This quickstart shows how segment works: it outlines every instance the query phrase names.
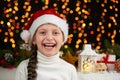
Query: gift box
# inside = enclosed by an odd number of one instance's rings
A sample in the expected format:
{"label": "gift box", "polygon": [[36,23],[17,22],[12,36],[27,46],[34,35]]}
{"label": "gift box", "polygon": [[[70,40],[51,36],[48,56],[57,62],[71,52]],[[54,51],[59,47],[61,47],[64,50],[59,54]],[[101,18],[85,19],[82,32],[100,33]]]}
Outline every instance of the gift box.
{"label": "gift box", "polygon": [[97,63],[105,63],[107,67],[107,70],[110,71],[114,71],[115,70],[115,66],[116,56],[115,55],[107,54],[99,54],[97,58]]}

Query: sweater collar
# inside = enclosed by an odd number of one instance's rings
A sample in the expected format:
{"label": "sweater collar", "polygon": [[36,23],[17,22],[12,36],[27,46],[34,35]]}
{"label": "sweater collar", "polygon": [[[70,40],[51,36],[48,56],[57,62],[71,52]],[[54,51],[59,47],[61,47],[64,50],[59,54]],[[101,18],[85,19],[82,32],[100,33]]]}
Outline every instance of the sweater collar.
{"label": "sweater collar", "polygon": [[38,62],[42,63],[47,64],[55,63],[59,61],[59,53],[56,54],[56,55],[48,57],[44,55],[38,51],[37,50],[37,54]]}

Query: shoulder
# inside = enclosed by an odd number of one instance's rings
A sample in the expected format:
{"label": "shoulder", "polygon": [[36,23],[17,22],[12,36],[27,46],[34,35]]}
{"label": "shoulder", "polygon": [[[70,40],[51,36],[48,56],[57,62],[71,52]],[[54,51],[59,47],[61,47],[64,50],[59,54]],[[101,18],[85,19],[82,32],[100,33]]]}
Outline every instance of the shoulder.
{"label": "shoulder", "polygon": [[76,71],[76,69],[74,65],[69,63],[66,61],[62,59],[61,60],[61,65],[64,65],[62,66],[72,71]]}
{"label": "shoulder", "polygon": [[21,62],[20,63],[18,66],[24,65],[24,66],[28,64],[29,60],[30,59],[25,59],[27,60],[24,60]]}
{"label": "shoulder", "polygon": [[20,63],[17,67],[17,70],[21,69],[19,70],[25,70],[27,67],[29,60],[30,59],[25,59],[27,60],[24,60],[21,62]]}

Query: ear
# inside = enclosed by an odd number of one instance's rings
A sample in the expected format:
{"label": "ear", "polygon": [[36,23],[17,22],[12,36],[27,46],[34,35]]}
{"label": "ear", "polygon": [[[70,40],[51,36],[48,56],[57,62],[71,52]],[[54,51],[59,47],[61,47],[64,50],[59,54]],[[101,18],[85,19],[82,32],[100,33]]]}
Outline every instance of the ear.
{"label": "ear", "polygon": [[63,42],[60,44],[63,46],[65,42],[63,39]]}
{"label": "ear", "polygon": [[35,41],[31,41],[33,42],[31,43],[35,45],[37,43]]}

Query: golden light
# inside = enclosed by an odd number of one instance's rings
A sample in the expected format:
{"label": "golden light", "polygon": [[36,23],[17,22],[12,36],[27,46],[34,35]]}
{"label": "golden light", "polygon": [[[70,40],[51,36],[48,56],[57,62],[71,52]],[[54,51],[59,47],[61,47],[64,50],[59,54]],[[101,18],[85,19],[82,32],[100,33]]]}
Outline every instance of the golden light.
{"label": "golden light", "polygon": [[9,18],[11,16],[8,14],[6,14],[6,17]]}
{"label": "golden light", "polygon": [[113,39],[112,38],[111,43],[115,43],[115,40]]}
{"label": "golden light", "polygon": [[82,28],[85,28],[86,24],[87,23],[83,23],[82,26]]}
{"label": "golden light", "polygon": [[70,11],[70,8],[66,8],[66,11]]}
{"label": "golden light", "polygon": [[12,8],[7,9],[10,11],[8,12],[12,12]]}
{"label": "golden light", "polygon": [[24,19],[21,19],[21,22],[24,23]]}
{"label": "golden light", "polygon": [[14,34],[15,33],[11,32],[9,33],[12,38],[14,35]]}
{"label": "golden light", "polygon": [[10,38],[10,42],[12,43],[16,43],[15,42],[13,38]]}
{"label": "golden light", "polygon": [[67,7],[64,5],[62,5],[62,9],[65,9]]}
{"label": "golden light", "polygon": [[81,32],[80,34],[79,32],[78,37],[81,38],[83,34]]}
{"label": "golden light", "polygon": [[8,42],[8,37],[4,38],[4,41],[5,43]]}
{"label": "golden light", "polygon": [[15,16],[15,20],[18,20],[18,16]]}
{"label": "golden light", "polygon": [[18,6],[18,4],[19,3],[15,2],[15,6]]}
{"label": "golden light", "polygon": [[16,14],[16,11],[14,10],[11,12],[14,14]]}
{"label": "golden light", "polygon": [[25,15],[26,19],[29,15],[29,12],[26,12]]}
{"label": "golden light", "polygon": [[93,26],[93,23],[91,22],[90,21],[89,26]]}
{"label": "golden light", "polygon": [[73,37],[73,34],[71,34],[67,36],[70,38]]}
{"label": "golden light", "polygon": [[97,32],[100,32],[100,28],[97,28]]}
{"label": "golden light", "polygon": [[76,40],[76,44],[79,44],[80,43],[79,39],[77,42]]}
{"label": "golden light", "polygon": [[28,5],[29,5],[29,1],[28,3],[27,1],[23,4]]}
{"label": "golden light", "polygon": [[7,26],[11,26],[11,23],[9,22],[7,22]]}
{"label": "golden light", "polygon": [[105,6],[103,2],[101,5],[101,7],[104,7]]}
{"label": "golden light", "polygon": [[73,10],[70,10],[70,13],[73,14]]}
{"label": "golden light", "polygon": [[78,31],[81,31],[81,27],[78,27]]}
{"label": "golden light", "polygon": [[87,19],[89,17],[86,15],[84,15],[84,19]]}
{"label": "golden light", "polygon": [[52,5],[55,7],[57,7],[57,4],[55,3]]}
{"label": "golden light", "polygon": [[115,17],[118,17],[118,14],[116,12]]}
{"label": "golden light", "polygon": [[4,21],[1,21],[0,24],[4,24]]}
{"label": "golden light", "polygon": [[60,1],[65,2],[67,0],[62,0]]}
{"label": "golden light", "polygon": [[23,8],[24,9],[26,9],[28,7],[24,5]]}
{"label": "golden light", "polygon": [[15,11],[18,11],[19,10],[17,6],[14,6]]}
{"label": "golden light", "polygon": [[84,44],[86,44],[87,43],[87,39],[83,39]]}
{"label": "golden light", "polygon": [[118,12],[118,8],[115,8],[115,11]]}
{"label": "golden light", "polygon": [[78,19],[79,21],[79,17],[75,17],[76,22]]}
{"label": "golden light", "polygon": [[96,36],[101,37],[103,35],[100,33]]}
{"label": "golden light", "polygon": [[14,30],[16,28],[13,26],[12,25],[11,30]]}
{"label": "golden light", "polygon": [[113,34],[116,35],[117,33],[117,31],[115,30],[113,30]]}
{"label": "golden light", "polygon": [[77,13],[80,9],[80,7],[77,7],[76,10]]}
{"label": "golden light", "polygon": [[100,27],[102,24],[102,22],[99,22]]}
{"label": "golden light", "polygon": [[79,47],[78,43],[76,46],[75,44],[75,48],[78,49]]}
{"label": "golden light", "polygon": [[25,10],[27,11],[31,11],[31,6],[27,6],[29,7]]}
{"label": "golden light", "polygon": [[111,28],[111,23],[108,23],[108,28]]}
{"label": "golden light", "polygon": [[49,4],[49,0],[45,0],[45,4],[48,5]]}
{"label": "golden light", "polygon": [[101,30],[101,33],[104,34],[105,32],[105,30]]}
{"label": "golden light", "polygon": [[111,6],[108,7],[111,9],[113,9],[113,7]]}
{"label": "golden light", "polygon": [[5,35],[8,36],[8,32],[5,32]]}
{"label": "golden light", "polygon": [[104,29],[104,26],[101,26],[101,29]]}
{"label": "golden light", "polygon": [[65,47],[67,50],[68,46],[69,45],[64,45],[64,49]]}
{"label": "golden light", "polygon": [[96,41],[100,41],[100,37],[98,37],[97,36]]}
{"label": "golden light", "polygon": [[7,0],[7,2],[10,2],[12,0]]}
{"label": "golden light", "polygon": [[16,46],[16,44],[12,44],[12,48],[15,48]]}
{"label": "golden light", "polygon": [[80,1],[76,3],[76,6],[79,7],[81,3],[80,2]]}
{"label": "golden light", "polygon": [[100,46],[96,46],[96,48],[98,51],[101,47]]}
{"label": "golden light", "polygon": [[78,15],[82,14],[81,13],[81,11],[78,11]]}

